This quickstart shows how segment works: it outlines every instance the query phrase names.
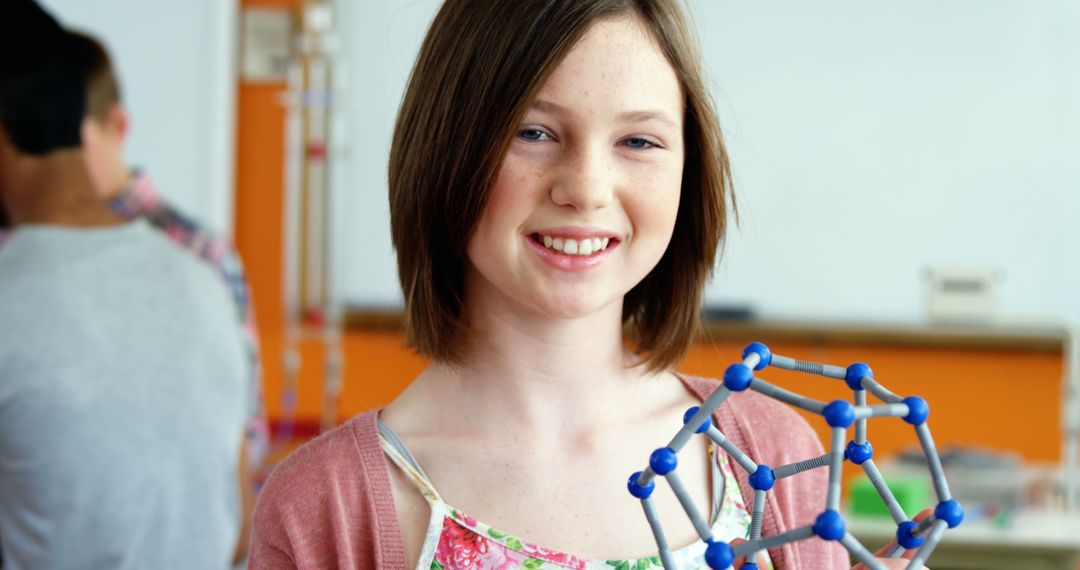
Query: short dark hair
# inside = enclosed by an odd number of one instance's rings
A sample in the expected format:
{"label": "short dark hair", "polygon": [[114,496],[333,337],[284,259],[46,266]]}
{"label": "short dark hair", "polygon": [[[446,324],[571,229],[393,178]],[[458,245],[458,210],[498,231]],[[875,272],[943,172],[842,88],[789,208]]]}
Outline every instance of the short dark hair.
{"label": "short dark hair", "polygon": [[86,102],[85,115],[103,122],[112,106],[121,102],[121,89],[110,57],[105,47],[100,40],[88,34],[77,31],[71,31],[73,53],[82,74],[86,88]]}
{"label": "short dark hair", "polygon": [[5,0],[0,9],[0,124],[15,147],[22,153],[36,155],[46,154],[55,150],[80,146],[82,122],[85,110],[85,83],[72,56],[73,41],[71,37],[51,16],[30,0]]}
{"label": "short dark hair", "polygon": [[432,23],[421,48],[398,115],[389,161],[389,193],[392,235],[406,307],[406,342],[430,358],[453,363],[466,355],[466,326],[462,321],[467,244],[484,209],[516,125],[548,76],[593,23],[630,13],[640,18],[654,36],[679,78],[685,99],[684,135],[686,154],[679,208],[671,243],[655,268],[624,297],[623,321],[635,328],[635,346],[652,372],[669,367],[682,360],[699,327],[701,296],[726,232],[728,205],[734,206],[729,162],[695,42],[677,0],[446,0]]}

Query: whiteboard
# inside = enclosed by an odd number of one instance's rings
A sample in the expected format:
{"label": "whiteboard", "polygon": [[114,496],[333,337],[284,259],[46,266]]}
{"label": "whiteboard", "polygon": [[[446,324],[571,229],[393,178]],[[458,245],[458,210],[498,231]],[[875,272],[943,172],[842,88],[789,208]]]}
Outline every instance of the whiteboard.
{"label": "whiteboard", "polygon": [[[740,228],[732,232],[707,293],[707,304],[750,306],[764,318],[919,322],[925,310],[924,280],[928,267],[992,268],[1001,275],[999,313],[1010,318],[1080,318],[1080,42],[1080,4],[1069,0],[1022,2],[1003,0],[914,1],[893,3],[846,0],[815,4],[788,0],[766,3],[696,0],[691,9],[733,163],[741,219]],[[439,0],[391,1],[343,4],[341,25],[350,77],[348,186],[343,199],[346,223],[338,233],[342,262],[339,285],[350,305],[395,306],[400,304],[386,205],[386,165],[394,118],[413,60]]]}
{"label": "whiteboard", "polygon": [[231,232],[233,217],[236,75],[237,2],[214,0],[168,0],[148,2],[143,0],[39,0],[64,26],[93,34],[108,48],[121,84],[122,97],[131,117],[131,130],[126,150],[129,164],[146,170],[157,184],[164,198],[217,231]]}

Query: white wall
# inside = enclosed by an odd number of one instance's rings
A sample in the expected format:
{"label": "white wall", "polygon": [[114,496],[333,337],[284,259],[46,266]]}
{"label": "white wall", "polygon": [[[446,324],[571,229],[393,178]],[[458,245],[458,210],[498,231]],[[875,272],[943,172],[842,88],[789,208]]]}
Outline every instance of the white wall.
{"label": "white wall", "polygon": [[[708,293],[709,303],[753,305],[763,316],[783,318],[914,321],[923,317],[923,273],[931,264],[985,267],[1002,270],[1001,311],[1009,317],[1080,317],[1080,67],[1080,4],[1067,0],[1020,2],[1008,0],[916,0],[899,4],[856,0],[808,3],[791,0],[767,3],[694,0],[693,11],[733,161],[742,217],[741,230],[733,234]],[[399,302],[386,209],[386,159],[395,113],[415,54],[439,0],[346,3],[341,22],[354,89],[350,101],[351,181],[346,202],[349,223],[342,233],[345,256],[341,285],[350,302],[380,306]]]}
{"label": "white wall", "polygon": [[132,119],[132,131],[128,146],[129,163],[144,169],[155,179],[163,196],[181,209],[219,231],[231,232],[234,189],[235,65],[238,2],[223,0],[40,0],[63,25],[92,33],[106,44],[120,79],[124,100]]}
{"label": "white wall", "polygon": [[732,153],[745,216],[743,231],[735,236],[710,292],[712,300],[746,300],[770,315],[911,320],[922,316],[922,275],[930,264],[953,264],[1003,269],[1001,310],[1012,317],[1080,315],[1080,223],[1080,34],[1080,6],[1071,1],[1013,2],[1009,0],[887,3],[847,1],[824,3],[699,3],[705,48]]}
{"label": "white wall", "polygon": [[353,305],[376,306],[397,306],[402,302],[396,271],[396,261],[390,241],[387,180],[388,153],[398,106],[404,91],[412,65],[431,19],[441,4],[441,0],[419,0],[408,2],[381,0],[360,3],[341,0],[338,25],[349,74],[348,131],[349,161],[342,174],[349,182],[339,194],[345,213],[337,255],[340,260],[340,289],[347,302]]}

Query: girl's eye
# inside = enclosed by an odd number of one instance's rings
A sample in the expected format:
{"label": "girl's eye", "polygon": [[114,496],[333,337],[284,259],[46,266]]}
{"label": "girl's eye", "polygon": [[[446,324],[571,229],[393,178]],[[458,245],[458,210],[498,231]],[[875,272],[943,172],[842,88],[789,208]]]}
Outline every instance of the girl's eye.
{"label": "girl's eye", "polygon": [[632,137],[624,140],[623,143],[626,147],[637,150],[644,150],[652,148],[660,148],[660,145],[650,140],[639,137]]}
{"label": "girl's eye", "polygon": [[528,128],[518,131],[518,137],[527,141],[534,142],[538,142],[551,139],[550,135],[541,129],[533,128]]}

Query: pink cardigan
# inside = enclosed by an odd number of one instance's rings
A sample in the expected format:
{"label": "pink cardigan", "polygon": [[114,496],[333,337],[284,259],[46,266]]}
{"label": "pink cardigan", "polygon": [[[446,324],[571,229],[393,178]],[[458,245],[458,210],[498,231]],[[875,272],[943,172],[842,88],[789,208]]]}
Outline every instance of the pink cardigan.
{"label": "pink cardigan", "polygon": [[[391,489],[388,463],[380,446],[377,428],[377,410],[356,416],[342,426],[304,445],[277,467],[265,485],[255,510],[249,564],[253,570],[286,568],[323,569],[405,569],[405,553]],[[822,455],[822,446],[807,423],[789,407],[752,392],[733,393],[714,416],[720,431],[755,461],[775,467]],[[812,523],[824,507],[827,478],[826,469],[817,469],[780,480],[767,498],[762,535],[771,535]],[[833,570],[850,568],[847,553],[838,543],[813,538],[769,551],[777,569]],[[703,400],[717,387],[716,381],[692,377],[682,377],[688,388]],[[744,498],[754,496],[743,469],[735,469]]]}

